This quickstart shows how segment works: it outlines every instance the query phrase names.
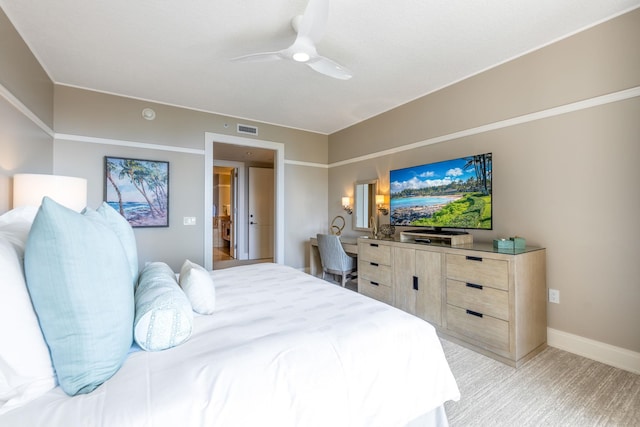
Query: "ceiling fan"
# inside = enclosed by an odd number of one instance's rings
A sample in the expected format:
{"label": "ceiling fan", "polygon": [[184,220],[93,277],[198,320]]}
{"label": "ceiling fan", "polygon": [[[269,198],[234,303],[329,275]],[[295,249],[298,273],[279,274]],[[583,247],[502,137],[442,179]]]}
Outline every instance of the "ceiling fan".
{"label": "ceiling fan", "polygon": [[352,77],[352,73],[346,68],[330,59],[318,54],[315,45],[325,34],[329,8],[329,0],[309,0],[303,15],[297,16],[292,19],[292,26],[297,33],[295,41],[288,47],[279,51],[256,53],[233,58],[232,61],[239,62],[255,62],[279,60],[291,60],[305,64],[319,73],[338,79],[347,80]]}

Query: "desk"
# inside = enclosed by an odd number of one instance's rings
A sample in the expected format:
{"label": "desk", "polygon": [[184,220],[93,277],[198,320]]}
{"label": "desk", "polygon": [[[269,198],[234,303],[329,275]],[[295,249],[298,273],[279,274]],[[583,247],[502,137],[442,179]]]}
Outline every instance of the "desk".
{"label": "desk", "polygon": [[[309,273],[315,276],[319,276],[322,271],[320,257],[318,248],[317,237],[311,237],[310,240],[309,250],[310,252],[310,269]],[[357,237],[340,237],[341,243],[344,249],[348,254],[357,256],[358,252]]]}

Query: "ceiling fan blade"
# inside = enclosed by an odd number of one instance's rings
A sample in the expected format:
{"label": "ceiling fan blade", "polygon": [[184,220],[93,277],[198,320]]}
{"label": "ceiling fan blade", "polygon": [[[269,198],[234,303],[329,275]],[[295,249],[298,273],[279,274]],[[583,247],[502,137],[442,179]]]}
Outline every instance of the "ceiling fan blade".
{"label": "ceiling fan blade", "polygon": [[315,43],[319,42],[325,34],[327,25],[329,10],[329,0],[309,0],[307,6],[297,29],[298,37],[304,37],[309,39]]}
{"label": "ceiling fan blade", "polygon": [[319,56],[306,63],[310,67],[316,71],[327,76],[342,80],[346,80],[350,79],[353,75],[349,70],[335,62],[325,57]]}
{"label": "ceiling fan blade", "polygon": [[230,59],[233,62],[262,62],[278,60],[284,59],[283,55],[281,50],[277,52],[267,52],[250,54]]}
{"label": "ceiling fan blade", "polygon": [[315,43],[321,40],[325,33],[327,25],[329,10],[329,0],[308,0],[304,14],[293,19],[291,23],[297,33],[297,37],[289,47],[276,52],[255,53],[234,58],[230,61],[239,62],[261,62],[286,59],[304,63],[317,72],[336,79],[345,80],[352,78],[353,74],[348,69],[333,61],[317,54]]}

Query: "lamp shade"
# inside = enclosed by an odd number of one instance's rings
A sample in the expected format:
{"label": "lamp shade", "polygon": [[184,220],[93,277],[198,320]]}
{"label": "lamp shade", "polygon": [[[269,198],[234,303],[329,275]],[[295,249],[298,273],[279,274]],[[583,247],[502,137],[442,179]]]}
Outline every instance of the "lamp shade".
{"label": "lamp shade", "polygon": [[375,197],[375,201],[377,205],[379,205],[384,204],[385,200],[385,196],[381,194],[377,194]]}
{"label": "lamp shade", "polygon": [[49,197],[58,203],[64,206],[79,212],[86,207],[87,199],[87,180],[83,178],[41,174],[16,174],[13,178],[13,208],[24,206],[31,206],[40,207],[43,197]]}
{"label": "lamp shade", "polygon": [[343,197],[342,198],[342,206],[349,206],[350,204],[350,198],[347,196]]}

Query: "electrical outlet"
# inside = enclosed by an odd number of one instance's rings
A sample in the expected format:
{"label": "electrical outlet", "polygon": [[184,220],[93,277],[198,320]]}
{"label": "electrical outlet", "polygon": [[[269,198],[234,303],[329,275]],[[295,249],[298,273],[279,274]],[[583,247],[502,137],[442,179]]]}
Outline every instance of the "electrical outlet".
{"label": "electrical outlet", "polygon": [[188,226],[192,225],[196,225],[196,217],[183,217],[183,225]]}
{"label": "electrical outlet", "polygon": [[549,298],[549,302],[559,304],[560,302],[560,295],[559,290],[553,289],[549,289],[549,293],[548,294]]}

